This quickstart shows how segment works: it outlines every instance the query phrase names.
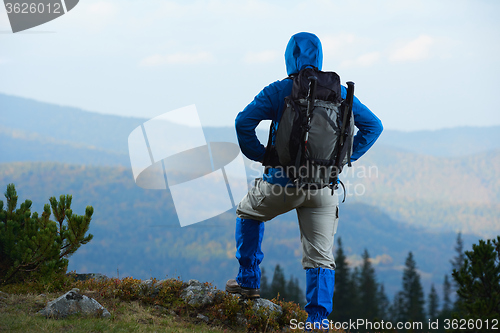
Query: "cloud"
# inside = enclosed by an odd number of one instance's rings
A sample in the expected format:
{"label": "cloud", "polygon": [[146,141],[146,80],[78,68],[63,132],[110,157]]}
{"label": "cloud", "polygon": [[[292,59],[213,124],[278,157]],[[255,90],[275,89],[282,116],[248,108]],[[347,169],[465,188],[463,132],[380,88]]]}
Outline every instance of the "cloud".
{"label": "cloud", "polygon": [[[374,258],[369,258],[369,262],[373,265],[375,266],[384,265],[388,265],[392,264],[393,260],[393,259],[390,255],[386,254],[381,254],[383,255],[378,255]],[[348,264],[354,267],[361,266],[363,263],[363,259],[361,256],[354,254],[356,255],[351,255],[347,257],[347,260]]]}
{"label": "cloud", "polygon": [[107,16],[113,15],[116,11],[116,9],[114,5],[108,2],[98,2],[89,5],[88,10],[91,13],[96,15]]}
{"label": "cloud", "polygon": [[246,54],[244,58],[244,62],[250,64],[256,64],[269,63],[274,61],[278,57],[278,53],[276,51],[270,50],[266,50],[268,51],[256,52],[250,52]]}
{"label": "cloud", "polygon": [[393,258],[387,254],[382,254],[384,255],[378,255],[374,258],[370,258],[370,262],[374,265],[378,265],[380,264],[385,265],[390,264],[393,262]]}
{"label": "cloud", "polygon": [[204,51],[200,52],[182,52],[166,55],[155,54],[151,56],[145,58],[138,64],[142,67],[151,67],[167,65],[177,65],[196,64],[209,63],[214,61],[214,56],[209,52]]}
{"label": "cloud", "polygon": [[390,57],[390,61],[396,62],[417,61],[425,59],[429,57],[431,47],[434,43],[434,39],[427,35],[421,35],[416,39],[407,43],[393,52]]}
{"label": "cloud", "polygon": [[352,67],[368,67],[373,65],[379,61],[380,57],[380,53],[378,52],[371,52],[362,55],[352,60],[346,60],[342,62],[340,66],[343,68]]}
{"label": "cloud", "polygon": [[[107,1],[100,1],[89,3],[86,1],[80,1],[77,8],[68,13],[72,16],[70,21],[72,25],[71,29],[74,30],[74,26],[77,26],[86,31],[90,31],[93,34],[103,31],[105,31],[110,27],[116,28],[118,24],[124,25],[120,22],[128,22],[128,19],[123,19],[128,13],[123,10],[119,3]],[[130,29],[129,25],[126,29]]]}
{"label": "cloud", "polygon": [[352,34],[341,34],[333,36],[320,36],[321,44],[322,42],[323,53],[328,56],[341,54],[343,50],[345,50],[348,45],[351,45],[356,42],[356,37]]}

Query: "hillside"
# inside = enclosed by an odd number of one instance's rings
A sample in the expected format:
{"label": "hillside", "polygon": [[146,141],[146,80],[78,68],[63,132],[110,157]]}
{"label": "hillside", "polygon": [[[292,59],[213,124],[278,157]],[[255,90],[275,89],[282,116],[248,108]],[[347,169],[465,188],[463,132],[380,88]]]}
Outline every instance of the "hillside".
{"label": "hillside", "polygon": [[353,200],[377,206],[386,212],[394,219],[429,229],[462,231],[464,233],[475,234],[491,238],[500,233],[500,149],[463,157],[441,157],[422,155],[401,151],[378,145],[368,152],[359,163],[354,163],[352,169],[345,170],[344,182],[350,184],[352,189],[359,185],[359,194],[362,188],[365,194],[351,197]]}
{"label": "hillside", "polygon": [[[376,145],[360,161],[353,164],[355,168],[344,171],[346,179],[351,186],[351,194],[357,190],[358,195],[349,198],[348,202],[361,202],[378,207],[396,221],[430,229],[451,232],[460,231],[485,237],[495,237],[500,231],[500,126],[484,128],[459,128],[434,131],[402,132],[385,130]],[[37,161],[90,165],[130,167],[127,144],[129,133],[148,119],[130,118],[93,113],[74,108],[38,102],[33,100],[0,94],[0,116],[2,120],[0,127],[0,162]],[[207,128],[203,129],[207,142],[221,141],[236,142],[234,128]],[[247,175],[251,178],[262,171],[261,167],[247,161]],[[172,125],[168,129],[180,135],[189,129],[180,125]],[[267,135],[264,130],[257,133],[263,142],[267,142]]]}
{"label": "hillside", "polygon": [[386,145],[422,155],[428,155],[446,157],[456,157],[472,155],[500,148],[500,126],[492,126],[483,128],[471,127],[461,127],[451,128],[429,131],[422,131],[404,132],[392,130],[385,130],[379,139],[377,144]]}
{"label": "hillside", "polygon": [[200,282],[192,279],[186,282],[178,279],[149,279],[144,281],[128,277],[120,279],[101,276],[95,277],[70,274],[61,276],[51,283],[27,282],[0,286],[0,331],[27,332],[158,332],[226,332],[291,332],[290,320],[306,321],[307,313],[299,305],[289,301],[260,299],[250,301],[237,295],[229,294],[215,288],[209,283]]}
{"label": "hillside", "polygon": [[[90,230],[95,238],[71,257],[69,269],[81,272],[99,272],[109,276],[130,276],[143,279],[153,276],[159,278],[172,277],[193,278],[202,281],[212,281],[221,289],[227,280],[237,274],[234,240],[234,212],[230,211],[208,221],[183,228],[179,226],[172,200],[168,191],[143,190],[134,184],[130,169],[119,167],[99,167],[45,163],[0,163],[0,190],[4,191],[8,183],[15,183],[21,202],[28,198],[33,201],[33,211],[41,211],[49,197],[68,193],[73,195],[73,211],[78,214],[83,211],[86,205],[92,205],[95,210]],[[456,234],[451,232],[431,232],[394,221],[380,209],[348,200],[347,204],[341,205],[341,218],[338,229],[337,237],[342,237],[345,250],[352,264],[358,264],[363,250],[368,248],[379,278],[384,283],[389,296],[401,288],[401,268],[409,251],[413,251],[422,275],[422,281],[427,291],[431,283],[439,286],[450,269],[449,261],[454,255]],[[277,263],[285,267],[286,274],[298,277],[303,286],[305,279],[300,263],[301,251],[298,226],[295,213],[289,213],[266,224],[265,240],[263,246],[265,258],[262,266],[271,273]],[[464,235],[466,249],[470,247],[477,237]]]}

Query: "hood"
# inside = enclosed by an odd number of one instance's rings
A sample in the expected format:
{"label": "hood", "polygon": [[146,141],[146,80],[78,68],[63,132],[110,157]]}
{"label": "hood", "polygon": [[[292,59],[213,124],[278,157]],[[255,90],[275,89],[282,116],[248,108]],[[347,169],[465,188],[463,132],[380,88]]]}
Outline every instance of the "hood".
{"label": "hood", "polygon": [[320,70],[322,69],[323,56],[321,43],[318,37],[312,33],[302,32],[292,36],[287,45],[285,53],[285,59],[287,74],[289,75],[297,73],[303,68],[308,65],[316,67]]}

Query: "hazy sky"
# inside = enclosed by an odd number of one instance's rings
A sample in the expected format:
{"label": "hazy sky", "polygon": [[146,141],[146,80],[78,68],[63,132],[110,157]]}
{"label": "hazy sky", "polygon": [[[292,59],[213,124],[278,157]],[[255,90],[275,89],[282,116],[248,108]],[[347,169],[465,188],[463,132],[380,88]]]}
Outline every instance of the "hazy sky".
{"label": "hazy sky", "polygon": [[356,96],[382,119],[385,129],[416,130],[472,125],[479,126],[500,125],[500,19],[500,0],[480,0],[379,1],[371,0],[329,1],[324,0],[288,1],[239,1],[82,0],[75,8],[60,18],[21,33],[12,34],[5,8],[0,7],[0,92],[102,113],[148,118],[191,104],[196,104],[203,126],[233,126],[235,117],[265,85],[286,76],[283,54],[290,35],[302,31],[314,32],[322,40],[324,51],[324,70],[338,71],[343,82],[350,80],[356,82]]}

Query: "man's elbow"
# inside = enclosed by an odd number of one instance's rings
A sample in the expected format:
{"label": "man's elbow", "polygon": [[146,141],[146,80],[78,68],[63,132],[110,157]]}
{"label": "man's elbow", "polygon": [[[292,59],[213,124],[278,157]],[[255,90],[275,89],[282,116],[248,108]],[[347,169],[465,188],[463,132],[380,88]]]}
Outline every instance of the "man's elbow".
{"label": "man's elbow", "polygon": [[235,129],[237,133],[239,133],[243,132],[244,128],[244,123],[243,118],[240,113],[238,115],[235,120]]}
{"label": "man's elbow", "polygon": [[376,127],[375,130],[375,134],[378,136],[380,136],[383,131],[383,125],[380,119],[377,119]]}
{"label": "man's elbow", "polygon": [[237,129],[239,125],[241,122],[240,118],[240,114],[239,113],[235,119],[235,128]]}

